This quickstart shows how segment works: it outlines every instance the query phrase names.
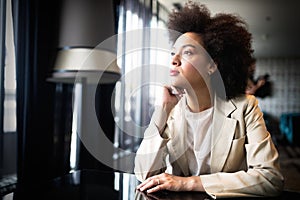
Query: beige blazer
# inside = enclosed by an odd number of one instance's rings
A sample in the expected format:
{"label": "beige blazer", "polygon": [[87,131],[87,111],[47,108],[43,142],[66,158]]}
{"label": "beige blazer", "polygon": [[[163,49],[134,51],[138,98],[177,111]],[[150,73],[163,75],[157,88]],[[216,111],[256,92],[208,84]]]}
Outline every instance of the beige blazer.
{"label": "beige blazer", "polygon": [[[283,188],[283,177],[280,172],[278,153],[266,128],[262,113],[258,105],[257,99],[251,95],[247,95],[232,100],[226,101],[216,97],[214,103],[214,108],[212,128],[211,159],[211,174],[199,175],[206,192],[214,198],[246,196],[274,196],[279,195]],[[134,171],[137,178],[141,181],[145,180],[147,177],[164,172],[168,172],[180,176],[190,176],[188,165],[189,158],[185,156],[186,146],[185,134],[187,130],[187,124],[184,112],[185,98],[182,98],[172,111],[168,119],[166,127],[162,136],[159,133],[154,121],[159,120],[153,117],[146,131],[145,131],[143,140],[136,154]]]}

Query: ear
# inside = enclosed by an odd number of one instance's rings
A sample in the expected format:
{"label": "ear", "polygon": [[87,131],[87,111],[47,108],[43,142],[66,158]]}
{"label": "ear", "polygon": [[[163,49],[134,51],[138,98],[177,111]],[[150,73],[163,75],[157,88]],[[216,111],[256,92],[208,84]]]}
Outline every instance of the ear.
{"label": "ear", "polygon": [[217,69],[217,64],[215,62],[211,62],[208,68],[208,74],[210,75],[214,73]]}

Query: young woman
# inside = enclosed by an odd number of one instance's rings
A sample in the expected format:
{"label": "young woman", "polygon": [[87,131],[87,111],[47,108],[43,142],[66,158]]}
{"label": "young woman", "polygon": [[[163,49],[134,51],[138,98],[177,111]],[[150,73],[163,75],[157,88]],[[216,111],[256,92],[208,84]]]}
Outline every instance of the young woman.
{"label": "young woman", "polygon": [[[248,68],[253,60],[251,44],[251,35],[247,30],[245,23],[239,17],[229,14],[220,14],[212,16],[207,8],[203,5],[189,2],[182,10],[172,13],[169,19],[168,26],[173,44],[170,75],[173,81],[171,86],[165,86],[161,106],[155,110],[148,128],[145,132],[143,140],[137,152],[135,163],[135,175],[142,182],[136,189],[150,193],[162,190],[181,191],[203,191],[215,197],[262,196],[274,196],[279,195],[283,187],[283,180],[279,166],[278,153],[266,128],[262,113],[254,96],[245,94],[248,75]],[[183,34],[178,36],[172,32],[175,31]]]}

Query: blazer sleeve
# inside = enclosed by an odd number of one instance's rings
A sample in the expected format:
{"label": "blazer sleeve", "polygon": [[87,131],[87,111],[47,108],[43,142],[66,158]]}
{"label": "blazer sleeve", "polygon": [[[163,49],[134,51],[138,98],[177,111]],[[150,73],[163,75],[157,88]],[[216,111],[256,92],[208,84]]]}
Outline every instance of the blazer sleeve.
{"label": "blazer sleeve", "polygon": [[144,137],[137,151],[135,158],[134,168],[134,172],[136,176],[139,181],[143,181],[147,178],[154,175],[164,172],[167,168],[166,159],[168,152],[167,147],[167,143],[170,139],[165,135],[168,130],[167,125],[162,136],[160,134],[157,126],[155,122],[161,121],[160,116],[162,115],[156,115],[156,112],[161,112],[157,109],[154,113],[150,123],[144,134]]}
{"label": "blazer sleeve", "polygon": [[239,121],[239,123],[244,123],[246,135],[245,143],[238,149],[231,150],[231,152],[240,151],[240,148],[244,148],[246,153],[247,170],[238,170],[234,172],[221,172],[205,175],[200,175],[201,180],[206,192],[215,198],[247,196],[276,196],[280,194],[283,188],[283,177],[280,171],[279,160],[279,156],[271,137],[265,126],[263,115],[258,106],[258,101],[254,98],[248,97],[247,103],[244,107],[240,117],[244,119]]}

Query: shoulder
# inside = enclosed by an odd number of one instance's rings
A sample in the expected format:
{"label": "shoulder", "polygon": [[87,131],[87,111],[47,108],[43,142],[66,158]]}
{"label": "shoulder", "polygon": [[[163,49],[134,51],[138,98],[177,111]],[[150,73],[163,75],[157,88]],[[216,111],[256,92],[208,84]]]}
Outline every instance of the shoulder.
{"label": "shoulder", "polygon": [[257,98],[253,95],[245,94],[230,100],[237,108],[252,108],[258,106],[258,102]]}
{"label": "shoulder", "polygon": [[237,98],[233,99],[232,98],[233,105],[234,103],[236,107],[235,116],[238,116],[243,117],[247,124],[248,123],[260,121],[261,118],[262,120],[263,114],[259,106],[257,98],[253,95],[244,95]]}

